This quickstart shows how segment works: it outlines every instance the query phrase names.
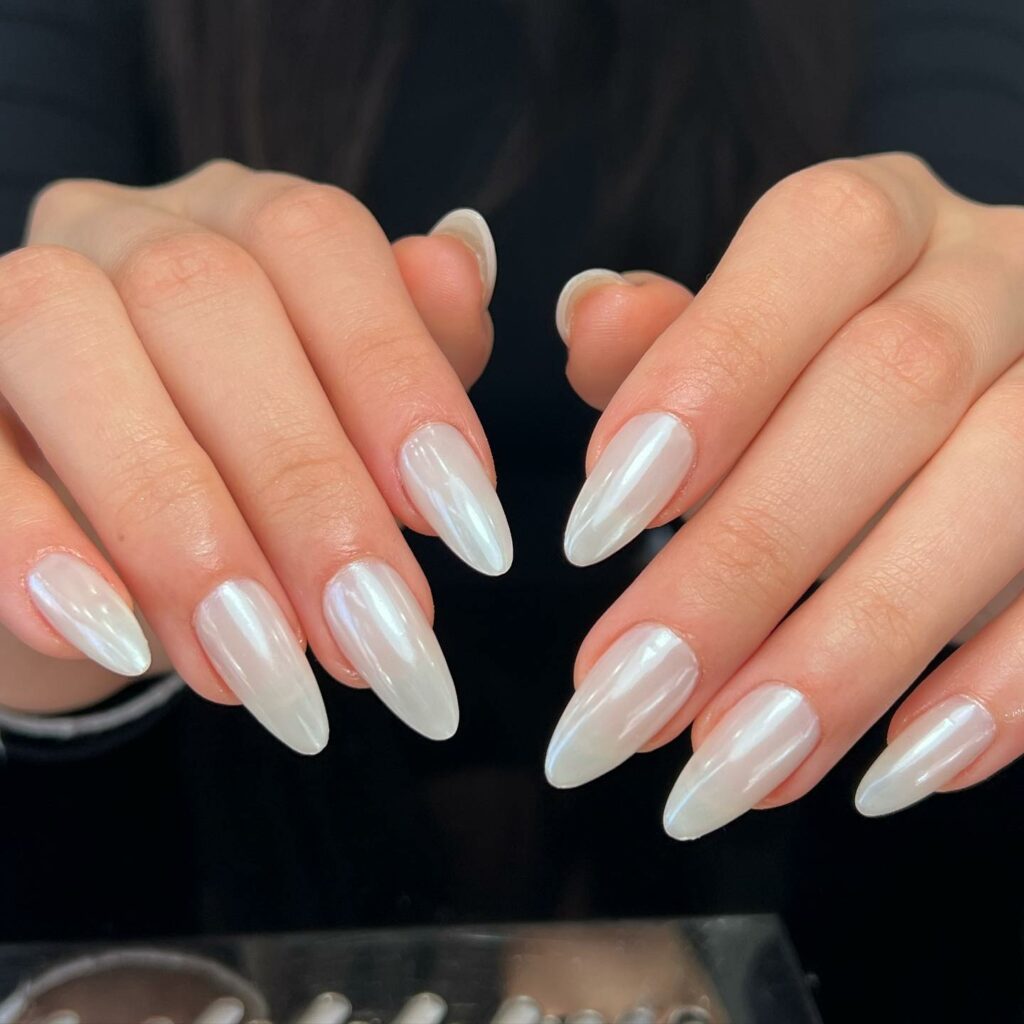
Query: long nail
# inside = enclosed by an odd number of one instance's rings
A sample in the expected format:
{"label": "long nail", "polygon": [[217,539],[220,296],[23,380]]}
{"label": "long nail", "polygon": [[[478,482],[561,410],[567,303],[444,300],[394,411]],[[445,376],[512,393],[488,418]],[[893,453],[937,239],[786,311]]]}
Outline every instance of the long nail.
{"label": "long nail", "polygon": [[592,667],[566,708],[554,732],[548,750],[544,769],[549,782],[560,789],[578,786],[599,777],[627,760],[667,724],[692,693],[699,671],[696,655],[687,643],[669,628],[656,624],[641,624],[621,636]]}
{"label": "long nail", "polygon": [[930,795],[965,769],[987,748],[994,738],[996,729],[992,716],[982,705],[967,697],[957,696],[944,701],[917,717],[890,743],[865,774],[856,792],[855,805],[860,813],[869,817],[881,816],[901,810]]}
{"label": "long nail", "polygon": [[400,470],[404,486],[412,502],[451,550],[473,568],[487,575],[496,576],[505,573],[511,565],[513,551],[510,530],[502,507],[494,488],[475,453],[461,432],[449,424],[431,423],[417,430],[404,444],[400,454]]}
{"label": "long nail", "polygon": [[570,516],[564,539],[565,553],[570,562],[578,566],[594,564],[620,549],[643,531],[679,488],[693,462],[695,447],[693,435],[679,419],[669,413],[653,412],[639,415],[626,422],[608,444],[582,488]]}
{"label": "long nail", "polygon": [[303,754],[316,754],[327,744],[329,728],[323,701],[313,672],[282,611],[265,588],[254,580],[237,579],[224,582],[206,596],[196,609],[194,625],[202,647],[225,683],[260,723],[286,745]]}
{"label": "long nail", "polygon": [[817,743],[820,731],[818,718],[805,696],[795,689],[780,684],[768,684],[750,692],[729,711],[707,737],[684,768],[668,798],[664,816],[664,828],[675,839],[696,839],[728,823],[748,811],[778,787],[805,759]]}
{"label": "long nail", "polygon": [[488,306],[492,298],[497,276],[497,262],[496,249],[492,234],[484,217],[472,208],[458,208],[444,215],[431,229],[430,234],[456,237],[469,247],[476,257],[484,289],[484,307]]}
{"label": "long nail", "polygon": [[391,711],[413,729],[430,739],[450,739],[458,726],[458,706],[453,681],[436,638],[415,598],[397,572],[383,562],[369,560],[351,563],[337,573],[325,588],[323,605],[327,622],[337,643],[352,665]]}
{"label": "long nail", "polygon": [[578,273],[568,280],[562,289],[556,303],[555,318],[556,328],[563,341],[568,343],[575,304],[587,291],[605,284],[625,284],[629,283],[620,273],[604,268],[593,268]]}
{"label": "long nail", "polygon": [[44,555],[26,575],[26,585],[31,600],[50,625],[66,640],[85,655],[108,670],[127,676],[136,676],[146,671],[151,663],[151,654],[146,638],[133,612],[98,571],[77,557],[60,552]]}

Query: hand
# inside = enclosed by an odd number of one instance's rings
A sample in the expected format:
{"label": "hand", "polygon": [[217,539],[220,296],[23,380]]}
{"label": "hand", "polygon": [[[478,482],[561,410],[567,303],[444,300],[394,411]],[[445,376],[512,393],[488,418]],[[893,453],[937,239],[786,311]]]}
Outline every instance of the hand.
{"label": "hand", "polygon": [[[492,333],[487,307],[496,272],[493,243],[483,218],[469,210],[452,213],[430,235],[389,243],[368,211],[340,189],[218,161],[163,187],[136,190],[87,180],[56,183],[37,198],[25,247],[0,259],[0,394],[10,407],[0,423],[0,621],[24,646],[56,658],[88,657],[125,676],[146,672],[151,660],[146,640],[130,608],[133,596],[175,667],[196,691],[213,700],[244,703],[267,728],[296,750],[315,753],[327,740],[327,716],[304,650],[306,638],[325,670],[348,683],[368,683],[400,718],[431,739],[451,736],[459,718],[452,681],[432,630],[430,590],[396,523],[440,536],[468,563],[491,575],[508,569],[511,546],[484,434],[465,392],[486,364]],[[0,700],[23,707],[60,707],[67,695],[34,693],[21,680],[9,679]],[[65,486],[106,551],[91,541],[54,488]]]}
{"label": "hand", "polygon": [[[592,436],[586,481],[566,532],[566,552],[575,564],[596,563],[639,534],[705,502],[588,634],[578,657],[578,690],[554,733],[547,760],[547,776],[557,786],[575,786],[608,771],[637,751],[667,743],[692,721],[695,752],[668,799],[664,827],[676,839],[696,838],[751,809],[788,803],[806,793],[909,686],[963,625],[996,598],[1015,596],[1024,559],[1024,209],[982,206],[951,192],[915,157],[894,154],[820,164],[780,182],[753,208],[718,267],[697,296],[650,274],[617,279],[599,271],[570,282],[559,303],[558,321],[569,346],[569,376],[578,391],[599,406],[612,396]],[[892,720],[889,747],[863,781],[856,804],[868,816],[896,811],[937,789],[960,789],[983,779],[1024,752],[1024,599],[1016,599],[917,687]],[[838,563],[821,587],[779,625],[816,579]]]}

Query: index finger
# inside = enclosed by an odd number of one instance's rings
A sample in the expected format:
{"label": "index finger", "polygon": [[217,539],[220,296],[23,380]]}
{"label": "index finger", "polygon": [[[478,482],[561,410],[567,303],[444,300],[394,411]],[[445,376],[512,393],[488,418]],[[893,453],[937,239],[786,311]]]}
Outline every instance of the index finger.
{"label": "index finger", "polygon": [[781,181],[754,206],[711,278],[680,317],[655,342],[617,392],[595,428],[588,454],[588,475],[566,528],[565,551],[572,563],[586,566],[607,557],[649,526],[670,520],[695,503],[728,472],[807,364],[843,324],[902,277],[921,254],[934,224],[937,188],[925,168],[914,158],[896,154],[858,161],[844,160],[818,165]]}

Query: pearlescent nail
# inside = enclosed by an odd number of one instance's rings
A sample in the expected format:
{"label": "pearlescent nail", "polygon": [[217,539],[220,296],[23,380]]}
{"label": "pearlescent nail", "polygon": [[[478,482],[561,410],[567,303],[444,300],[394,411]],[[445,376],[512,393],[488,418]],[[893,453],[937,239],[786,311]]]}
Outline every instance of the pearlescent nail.
{"label": "pearlescent nail", "polygon": [[492,234],[484,217],[476,210],[469,208],[459,208],[449,212],[438,221],[431,230],[430,235],[444,235],[457,238],[470,248],[477,259],[484,288],[484,307],[489,306],[496,283],[497,269],[496,249]]}
{"label": "pearlescent nail", "polygon": [[625,284],[629,283],[620,273],[604,268],[593,268],[578,273],[568,280],[562,289],[556,303],[555,318],[556,328],[563,341],[568,343],[575,303],[590,289],[606,284]]}
{"label": "pearlescent nail", "polygon": [[693,435],[679,419],[669,413],[652,412],[639,415],[626,422],[609,442],[583,486],[569,518],[564,543],[566,556],[573,565],[584,566],[599,562],[624,546],[642,532],[665,506],[681,485],[694,459],[695,445]]}
{"label": "pearlescent nail", "polygon": [[496,576],[505,573],[511,565],[513,551],[510,531],[503,509],[493,486],[477,456],[461,432],[449,424],[431,423],[417,430],[403,445],[399,461],[402,481],[410,500],[452,551],[473,568],[487,575]]}
{"label": "pearlescent nail", "polygon": [[283,743],[302,754],[316,754],[327,744],[329,728],[323,701],[312,669],[282,610],[262,585],[251,579],[235,579],[223,583],[205,597],[196,609],[194,626],[201,645],[224,682],[259,722]]}
{"label": "pearlescent nail", "polygon": [[62,552],[55,552],[42,556],[26,575],[26,586],[30,599],[49,624],[69,643],[88,657],[110,671],[127,676],[136,676],[145,672],[151,664],[151,655],[147,640],[132,610],[97,570],[78,557]]}
{"label": "pearlescent nail", "polygon": [[433,740],[449,739],[458,727],[458,706],[453,681],[436,638],[419,605],[398,573],[384,562],[369,560],[351,563],[337,573],[325,588],[323,604],[326,620],[339,647],[356,670],[391,711],[414,730]]}
{"label": "pearlescent nail", "polygon": [[671,837],[682,840],[695,839],[719,828],[745,813],[775,790],[805,760],[817,743],[820,733],[819,720],[806,697],[798,691],[782,684],[768,684],[751,691],[724,716],[696,751],[683,770],[669,796],[664,813],[664,828]]}
{"label": "pearlescent nail", "polygon": [[627,760],[668,723],[693,692],[699,672],[698,659],[689,645],[673,631],[662,625],[649,623],[634,627],[618,638],[593,666],[566,707],[549,744],[545,765],[547,780],[558,788],[575,787],[599,777]]}
{"label": "pearlescent nail", "polygon": [[992,716],[981,704],[967,697],[957,696],[946,700],[918,716],[894,738],[865,774],[856,792],[855,805],[861,814],[871,817],[889,814],[903,809],[930,795],[965,769],[987,748],[995,737],[996,727]]}

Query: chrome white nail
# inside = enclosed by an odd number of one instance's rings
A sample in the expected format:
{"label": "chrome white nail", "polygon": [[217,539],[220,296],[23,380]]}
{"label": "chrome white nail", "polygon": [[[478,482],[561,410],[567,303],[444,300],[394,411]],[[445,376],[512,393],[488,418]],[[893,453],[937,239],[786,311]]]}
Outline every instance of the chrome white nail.
{"label": "chrome white nail", "polygon": [[946,700],[918,716],[890,743],[865,774],[856,792],[855,805],[861,814],[871,817],[889,814],[903,809],[930,795],[965,769],[987,748],[995,737],[996,727],[992,716],[981,704],[967,697],[957,696]]}
{"label": "chrome white nail", "polygon": [[208,1005],[195,1020],[194,1024],[241,1024],[245,1016],[245,1006],[241,1001],[233,997],[223,997]]}
{"label": "chrome white nail", "polygon": [[458,706],[453,681],[436,638],[419,605],[398,573],[384,562],[369,560],[350,563],[335,575],[325,588],[323,604],[326,620],[340,649],[362,677],[391,711],[414,730],[433,740],[449,739],[458,727]]}
{"label": "chrome white nail", "polygon": [[473,568],[487,575],[496,576],[505,573],[511,565],[513,552],[510,530],[498,496],[479,459],[461,432],[449,424],[431,423],[417,430],[402,446],[399,461],[401,478],[410,500],[452,551]]}
{"label": "chrome white nail", "polygon": [[131,609],[97,570],[76,556],[56,551],[43,556],[26,575],[26,585],[30,599],[49,624],[68,642],[91,659],[110,671],[127,676],[136,676],[145,672],[151,664],[150,650],[143,631]]}
{"label": "chrome white nail", "polygon": [[394,1018],[393,1024],[442,1024],[447,1013],[448,1007],[444,999],[438,995],[430,992],[422,992],[409,999]]}
{"label": "chrome white nail", "polygon": [[352,1012],[352,1003],[343,995],[332,992],[326,992],[318,995],[297,1020],[295,1024],[346,1024]]}
{"label": "chrome white nail", "polygon": [[667,801],[664,816],[664,828],[675,839],[696,839],[726,824],[745,813],[776,789],[806,758],[817,744],[820,733],[819,720],[806,697],[798,691],[782,684],[768,684],[755,689],[739,701],[719,722],[696,751],[681,773]]}
{"label": "chrome white nail", "polygon": [[690,431],[676,416],[663,412],[652,412],[639,415],[627,421],[609,442],[583,486],[570,515],[564,539],[565,554],[571,563],[578,566],[594,564],[620,549],[644,530],[680,487],[694,459],[695,443]]}
{"label": "chrome white nail", "polygon": [[671,629],[659,624],[642,624],[621,635],[592,667],[566,708],[554,732],[547,751],[545,770],[548,781],[558,788],[576,787],[600,776],[626,761],[670,721],[693,692],[699,672],[698,659],[689,645]]}
{"label": "chrome white nail", "polygon": [[628,282],[620,273],[604,268],[593,268],[578,273],[568,280],[562,289],[556,302],[555,317],[556,328],[563,341],[568,343],[575,304],[587,291],[605,284],[624,284]]}
{"label": "chrome white nail", "polygon": [[489,305],[495,287],[497,274],[497,258],[494,240],[485,218],[476,210],[469,208],[458,208],[444,215],[431,229],[430,234],[456,237],[469,247],[477,259],[484,288],[484,306]]}
{"label": "chrome white nail", "polygon": [[236,579],[223,583],[205,597],[196,609],[194,626],[201,645],[224,682],[261,724],[281,741],[299,753],[314,754],[323,749],[328,740],[329,727],[323,702],[313,671],[283,612],[265,588],[254,580]]}

